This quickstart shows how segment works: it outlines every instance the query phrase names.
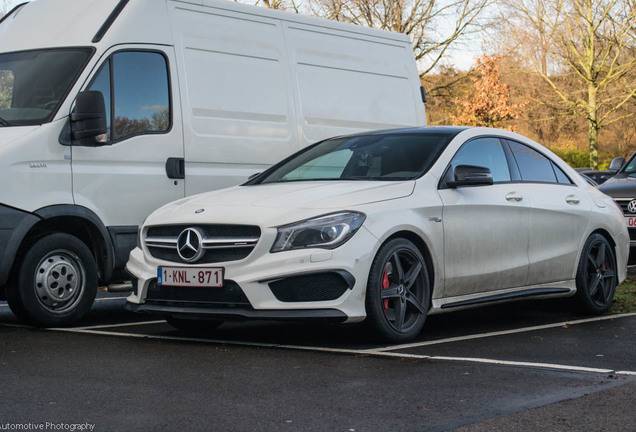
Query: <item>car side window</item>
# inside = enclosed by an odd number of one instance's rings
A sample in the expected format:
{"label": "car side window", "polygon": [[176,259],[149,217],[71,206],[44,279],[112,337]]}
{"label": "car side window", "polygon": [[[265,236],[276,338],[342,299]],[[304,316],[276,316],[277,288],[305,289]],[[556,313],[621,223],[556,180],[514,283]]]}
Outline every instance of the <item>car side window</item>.
{"label": "car side window", "polygon": [[118,141],[131,136],[148,133],[159,133],[169,131],[171,123],[171,117],[168,72],[166,58],[158,52],[136,51],[124,51],[113,54],[102,67],[90,86],[89,90],[97,90],[103,92],[107,112],[108,132],[108,141]]}
{"label": "car side window", "polygon": [[451,174],[458,165],[468,165],[479,166],[489,168],[493,176],[493,182],[505,182],[511,180],[509,168],[506,156],[500,141],[496,138],[489,137],[487,138],[481,138],[470,141],[462,146],[455,155],[451,163],[450,170]]}
{"label": "car side window", "polygon": [[552,162],[552,166],[556,175],[558,183],[563,184],[573,184],[569,177],[564,173],[562,169],[557,166],[554,162]]}
{"label": "car side window", "polygon": [[513,141],[508,141],[511,150],[517,163],[521,175],[522,181],[531,182],[539,182],[558,183],[554,168],[553,163],[546,157],[537,151],[523,144]]}

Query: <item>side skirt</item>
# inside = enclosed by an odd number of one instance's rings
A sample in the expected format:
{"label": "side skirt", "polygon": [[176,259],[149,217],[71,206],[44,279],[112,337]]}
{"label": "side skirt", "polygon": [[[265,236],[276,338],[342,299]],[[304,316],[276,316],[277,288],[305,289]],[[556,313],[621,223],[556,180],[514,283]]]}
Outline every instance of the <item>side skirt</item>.
{"label": "side skirt", "polygon": [[531,287],[525,287],[502,290],[494,292],[489,292],[446,298],[436,299],[432,300],[433,306],[430,313],[436,313],[473,307],[488,304],[504,302],[528,298],[537,298],[560,297],[572,295],[576,292],[575,280],[566,281]]}

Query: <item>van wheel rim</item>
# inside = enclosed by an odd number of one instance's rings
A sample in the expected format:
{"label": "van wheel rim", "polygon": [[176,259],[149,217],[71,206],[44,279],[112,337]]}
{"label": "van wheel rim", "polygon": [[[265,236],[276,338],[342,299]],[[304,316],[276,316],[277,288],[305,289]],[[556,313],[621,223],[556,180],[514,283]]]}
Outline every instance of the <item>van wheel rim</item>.
{"label": "van wheel rim", "polygon": [[40,262],[36,269],[35,276],[35,288],[37,296],[39,302],[47,311],[58,314],[64,313],[74,308],[81,298],[85,279],[83,266],[78,256],[66,250],[56,250],[46,255]]}

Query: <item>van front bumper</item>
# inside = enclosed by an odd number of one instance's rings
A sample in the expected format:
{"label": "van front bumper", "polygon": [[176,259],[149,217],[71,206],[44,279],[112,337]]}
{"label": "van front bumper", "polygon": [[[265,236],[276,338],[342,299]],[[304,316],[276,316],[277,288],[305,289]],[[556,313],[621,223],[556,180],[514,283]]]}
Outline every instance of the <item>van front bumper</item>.
{"label": "van front bumper", "polygon": [[0,287],[5,286],[9,278],[11,269],[14,263],[17,252],[24,238],[32,227],[40,220],[37,216],[2,204],[0,204]]}

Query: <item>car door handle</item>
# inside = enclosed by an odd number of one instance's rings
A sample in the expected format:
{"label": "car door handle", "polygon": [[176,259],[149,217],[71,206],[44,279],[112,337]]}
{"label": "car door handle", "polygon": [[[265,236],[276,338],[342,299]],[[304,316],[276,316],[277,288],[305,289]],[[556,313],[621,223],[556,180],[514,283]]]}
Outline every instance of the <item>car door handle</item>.
{"label": "car door handle", "polygon": [[523,197],[519,194],[515,192],[510,192],[512,193],[508,193],[505,197],[507,201],[514,201],[518,202],[522,201]]}
{"label": "car door handle", "polygon": [[566,197],[566,202],[570,204],[574,204],[575,205],[580,203],[580,200],[574,195],[570,195]]}

